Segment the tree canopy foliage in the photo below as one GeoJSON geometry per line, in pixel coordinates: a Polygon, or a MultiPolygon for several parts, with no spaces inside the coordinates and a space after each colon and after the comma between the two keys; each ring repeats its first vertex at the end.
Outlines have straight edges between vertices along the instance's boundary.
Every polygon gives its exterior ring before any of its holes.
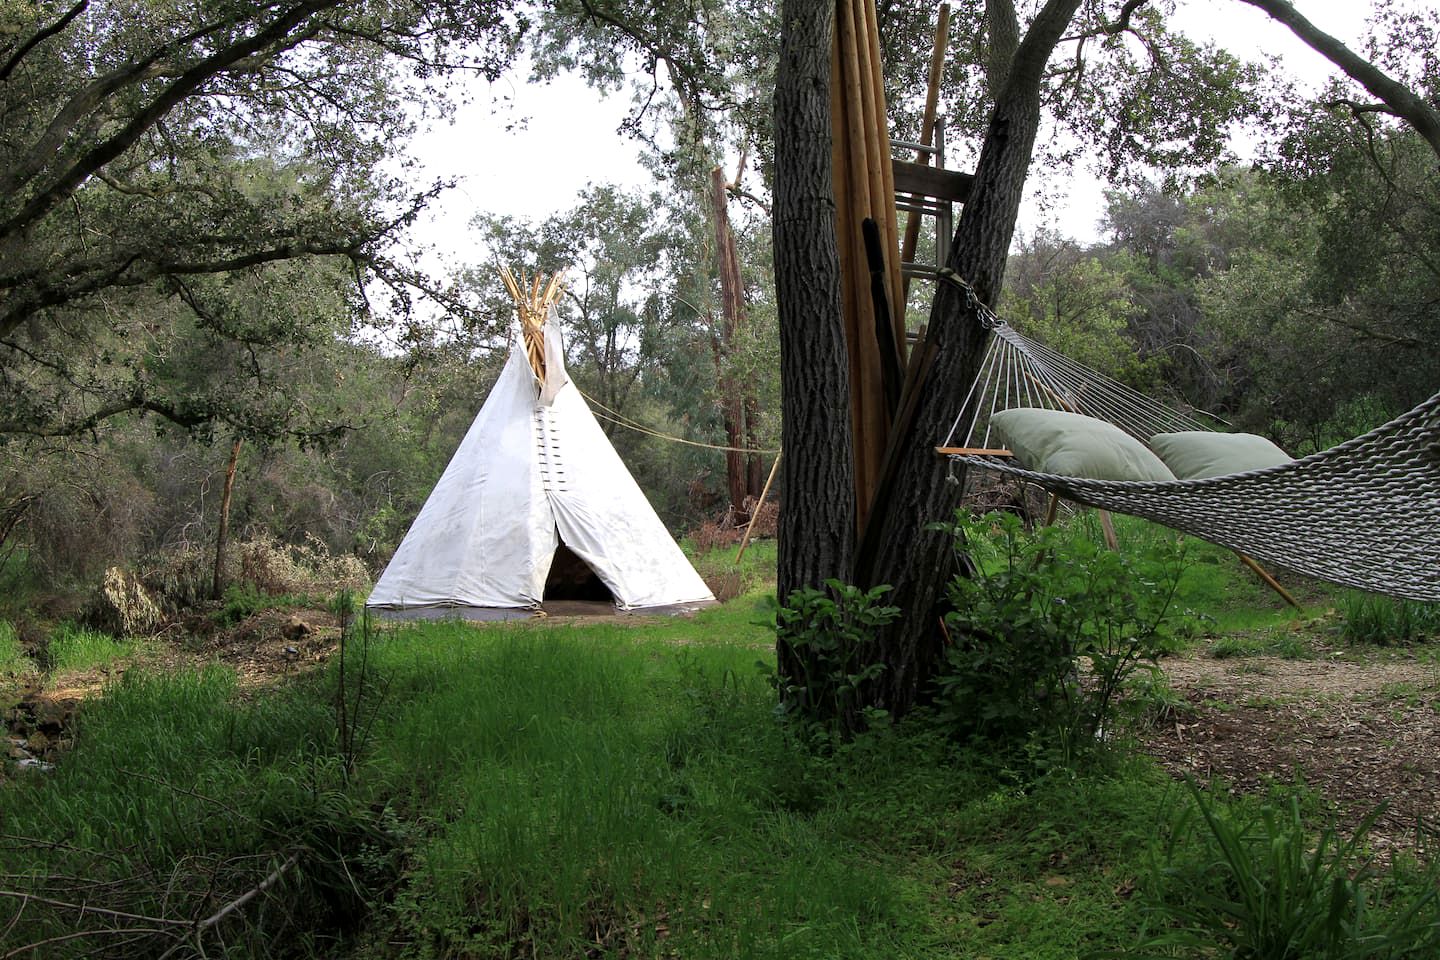
{"type": "Polygon", "coordinates": [[[515,38],[527,25],[506,3],[346,4],[325,0],[296,2],[114,3],[80,0],[72,6],[7,2],[0,15],[0,395],[0,433],[48,435],[82,432],[125,410],[147,411],[192,428],[223,420],[242,432],[322,437],[344,423],[327,412],[251,402],[244,394],[284,394],[295,358],[351,329],[362,282],[381,276],[401,289],[414,275],[392,257],[395,236],[434,191],[382,166],[396,136],[408,130],[425,84],[441,72],[465,68],[493,78],[508,62],[515,38]],[[204,354],[213,389],[192,390],[184,356],[204,354]]]}

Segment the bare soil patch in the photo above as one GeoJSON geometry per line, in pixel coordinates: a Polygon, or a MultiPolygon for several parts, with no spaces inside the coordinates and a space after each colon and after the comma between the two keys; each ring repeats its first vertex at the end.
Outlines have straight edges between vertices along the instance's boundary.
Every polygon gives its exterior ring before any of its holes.
{"type": "Polygon", "coordinates": [[[1161,667],[1187,706],[1170,712],[1151,731],[1145,747],[1174,775],[1217,780],[1236,793],[1263,794],[1276,784],[1303,783],[1328,802],[1342,826],[1352,827],[1378,803],[1388,804],[1371,835],[1377,849],[1414,843],[1417,822],[1432,823],[1440,803],[1440,666],[1410,658],[1361,662],[1323,654],[1316,660],[1290,660],[1267,657],[1216,659],[1201,654],[1164,661],[1161,667]]]}

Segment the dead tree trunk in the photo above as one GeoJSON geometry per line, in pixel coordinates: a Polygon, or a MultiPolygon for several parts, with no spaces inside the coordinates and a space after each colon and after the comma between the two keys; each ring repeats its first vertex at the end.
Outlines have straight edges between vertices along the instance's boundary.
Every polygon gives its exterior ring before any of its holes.
{"type": "MultiPolygon", "coordinates": [[[[744,293],[737,246],[729,221],[727,185],[723,169],[718,165],[712,168],[710,176],[710,193],[716,262],[721,298],[721,324],[715,347],[723,420],[729,447],[738,448],[745,446],[751,431],[747,429],[746,394],[732,367],[735,338],[745,323],[744,293]]],[[[736,449],[726,452],[727,489],[732,516],[739,518],[747,512],[746,499],[759,491],[751,491],[745,454],[736,449]]]]}
{"type": "Polygon", "coordinates": [[[220,503],[218,530],[216,540],[216,549],[211,592],[212,599],[218,601],[222,599],[225,587],[224,564],[226,550],[228,544],[230,513],[233,489],[243,439],[237,437],[233,443],[229,459],[220,503]]]}
{"type": "MultiPolygon", "coordinates": [[[[752,390],[753,384],[747,383],[744,392],[742,408],[744,413],[745,435],[745,446],[752,451],[759,449],[760,439],[758,434],[759,412],[759,401],[752,390]]],[[[764,466],[761,454],[752,452],[746,455],[745,470],[745,484],[747,500],[758,500],[762,492],[765,478],[764,466]]]]}

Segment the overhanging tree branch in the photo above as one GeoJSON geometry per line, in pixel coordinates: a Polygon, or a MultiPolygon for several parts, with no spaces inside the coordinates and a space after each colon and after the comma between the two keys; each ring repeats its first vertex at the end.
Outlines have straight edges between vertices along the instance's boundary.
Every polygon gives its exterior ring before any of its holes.
{"type": "Polygon", "coordinates": [[[206,57],[184,72],[117,132],[77,159],[45,189],[32,198],[15,214],[0,224],[0,238],[8,237],[36,222],[98,170],[118,157],[182,101],[193,94],[214,76],[260,52],[282,42],[294,29],[319,12],[337,6],[342,0],[306,0],[281,14],[260,30],[206,57]]]}
{"type": "Polygon", "coordinates": [[[343,256],[353,261],[368,263],[371,258],[361,250],[369,238],[346,237],[331,241],[305,241],[279,245],[234,256],[199,260],[147,260],[134,253],[83,278],[71,278],[66,282],[49,284],[39,288],[0,312],[0,337],[8,337],[19,325],[39,311],[79,301],[99,290],[142,286],[168,275],[192,275],[225,273],[267,263],[313,256],[343,256]]]}
{"type": "Polygon", "coordinates": [[[1331,62],[1385,104],[1391,114],[1411,124],[1440,157],[1440,112],[1404,84],[1394,80],[1373,64],[1353,52],[1340,40],[1322,31],[1297,11],[1288,0],[1239,0],[1259,9],[1288,28],[1300,39],[1331,62]]]}
{"type": "Polygon", "coordinates": [[[0,82],[4,82],[29,52],[47,39],[61,32],[81,13],[89,7],[89,0],[81,0],[54,23],[40,30],[16,50],[0,69],[0,82]]]}
{"type": "Polygon", "coordinates": [[[1128,0],[1121,9],[1119,17],[1112,23],[1106,23],[1102,28],[1103,32],[1110,35],[1115,35],[1131,30],[1131,20],[1136,10],[1150,0],[1128,0]]]}

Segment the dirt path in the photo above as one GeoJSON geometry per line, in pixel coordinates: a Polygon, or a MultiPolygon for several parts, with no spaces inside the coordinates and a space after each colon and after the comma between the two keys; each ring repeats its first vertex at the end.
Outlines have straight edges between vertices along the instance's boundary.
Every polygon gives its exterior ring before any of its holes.
{"type": "Polygon", "coordinates": [[[1163,671],[1185,704],[1163,715],[1147,738],[1147,750],[1175,775],[1221,780],[1235,793],[1263,793],[1274,783],[1288,785],[1301,780],[1329,803],[1342,823],[1351,827],[1379,802],[1389,804],[1371,835],[1377,849],[1413,843],[1417,820],[1432,822],[1440,808],[1440,664],[1412,659],[1353,661],[1322,650],[1316,660],[1288,660],[1269,657],[1214,659],[1203,653],[1162,662],[1163,671]]]}

